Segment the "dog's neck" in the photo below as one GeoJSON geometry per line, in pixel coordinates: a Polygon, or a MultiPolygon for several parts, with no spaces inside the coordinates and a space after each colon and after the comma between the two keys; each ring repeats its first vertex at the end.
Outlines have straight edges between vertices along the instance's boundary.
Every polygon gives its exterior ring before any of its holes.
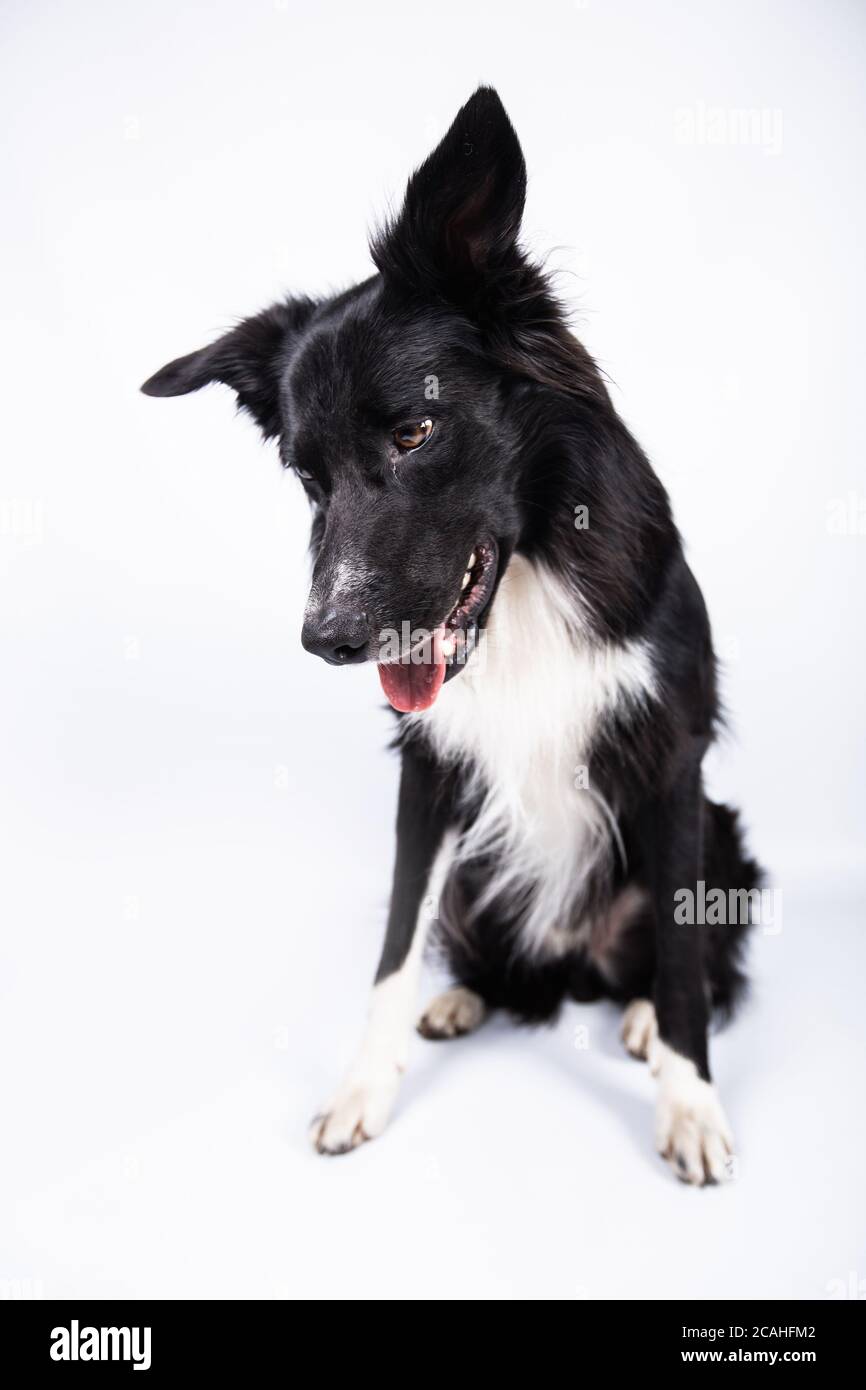
{"type": "Polygon", "coordinates": [[[583,600],[542,562],[531,561],[516,553],[504,574],[482,637],[464,672],[447,682],[432,709],[410,717],[414,728],[424,732],[445,762],[475,756],[493,764],[507,756],[528,768],[546,746],[569,755],[587,748],[600,718],[624,701],[642,700],[654,692],[655,682],[647,648],[642,642],[603,642],[593,634],[583,600]]]}

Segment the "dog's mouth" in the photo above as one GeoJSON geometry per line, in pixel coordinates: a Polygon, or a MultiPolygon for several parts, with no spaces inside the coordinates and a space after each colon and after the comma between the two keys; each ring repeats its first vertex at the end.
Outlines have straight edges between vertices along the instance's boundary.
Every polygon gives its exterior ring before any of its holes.
{"type": "Polygon", "coordinates": [[[378,669],[383,691],[394,709],[404,713],[425,711],[434,703],[445,680],[462,670],[475,648],[495,587],[498,565],[498,548],[493,540],[477,543],[468,560],[458,599],[445,619],[431,632],[420,634],[410,649],[397,660],[379,663],[378,669]]]}

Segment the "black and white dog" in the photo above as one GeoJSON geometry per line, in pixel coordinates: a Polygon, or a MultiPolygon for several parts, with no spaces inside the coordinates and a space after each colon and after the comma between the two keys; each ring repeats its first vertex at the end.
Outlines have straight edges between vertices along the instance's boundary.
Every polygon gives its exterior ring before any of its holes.
{"type": "Polygon", "coordinates": [[[624,1045],[658,1073],[657,1145],[683,1179],[698,1185],[724,1176],[732,1135],[709,1073],[707,1035],[712,1010],[730,1011],[744,984],[741,959],[747,922],[722,926],[678,921],[674,895],[703,881],[727,892],[755,889],[760,873],[741,848],[735,814],[704,796],[700,765],[718,724],[714,654],[704,602],[685,561],[664,488],[615,411],[597,367],[569,331],[549,283],[518,245],[527,174],[518,140],[495,91],[481,87],[410,182],[401,212],[373,241],[374,277],[334,298],[283,300],[197,352],[171,362],[144,385],[147,394],[174,397],[216,381],[229,385],[304,484],[312,509],[313,578],[301,642],[334,666],[376,660],[384,692],[399,715],[401,776],[392,900],[366,1033],[354,1066],[311,1131],[320,1153],[344,1153],[385,1129],[405,1066],[425,939],[434,926],[455,984],[424,1011],[419,1028],[427,1038],[451,1038],[476,1028],[493,1008],[530,1022],[551,1019],[564,999],[612,998],[625,1004],[624,1045]]]}

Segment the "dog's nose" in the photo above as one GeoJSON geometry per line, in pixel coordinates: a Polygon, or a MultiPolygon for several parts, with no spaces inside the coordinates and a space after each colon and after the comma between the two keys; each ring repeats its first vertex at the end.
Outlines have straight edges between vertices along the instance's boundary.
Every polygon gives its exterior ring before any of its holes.
{"type": "Polygon", "coordinates": [[[345,665],[365,661],[369,637],[365,613],[357,610],[339,610],[333,607],[324,607],[306,615],[301,636],[302,645],[308,651],[335,665],[345,665]]]}

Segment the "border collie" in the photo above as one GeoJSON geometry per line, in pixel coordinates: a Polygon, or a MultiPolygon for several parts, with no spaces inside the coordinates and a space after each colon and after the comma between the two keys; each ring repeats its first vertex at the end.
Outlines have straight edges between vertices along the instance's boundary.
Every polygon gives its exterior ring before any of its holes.
{"type": "Polygon", "coordinates": [[[336,666],[375,661],[386,698],[397,712],[401,773],[392,897],[366,1031],[354,1065],[311,1129],[314,1146],[322,1154],[343,1154],[385,1129],[405,1067],[424,946],[434,931],[454,984],[425,1009],[417,1026],[427,1039],[450,1039],[475,1029],[496,1008],[532,1024],[553,1018],[563,1001],[611,998],[625,1006],[622,1034],[627,1051],[649,1062],[658,1079],[656,1145],[684,1181],[699,1185],[724,1178],[734,1142],[708,1066],[708,1028],[712,1011],[729,1012],[745,986],[742,958],[748,920],[730,925],[682,922],[675,896],[703,882],[751,896],[760,872],[742,848],[735,813],[705,797],[700,764],[720,721],[714,655],[705,605],[687,564],[664,488],[616,412],[597,366],[572,333],[546,278],[518,243],[527,181],[521,148],[497,93],[482,86],[460,111],[444,139],[410,179],[401,211],[372,241],[373,277],[336,297],[283,299],[210,345],[167,364],[141,388],[152,397],[182,395],[216,381],[228,385],[302,482],[312,508],[312,583],[302,631],[303,647],[336,666]]]}

